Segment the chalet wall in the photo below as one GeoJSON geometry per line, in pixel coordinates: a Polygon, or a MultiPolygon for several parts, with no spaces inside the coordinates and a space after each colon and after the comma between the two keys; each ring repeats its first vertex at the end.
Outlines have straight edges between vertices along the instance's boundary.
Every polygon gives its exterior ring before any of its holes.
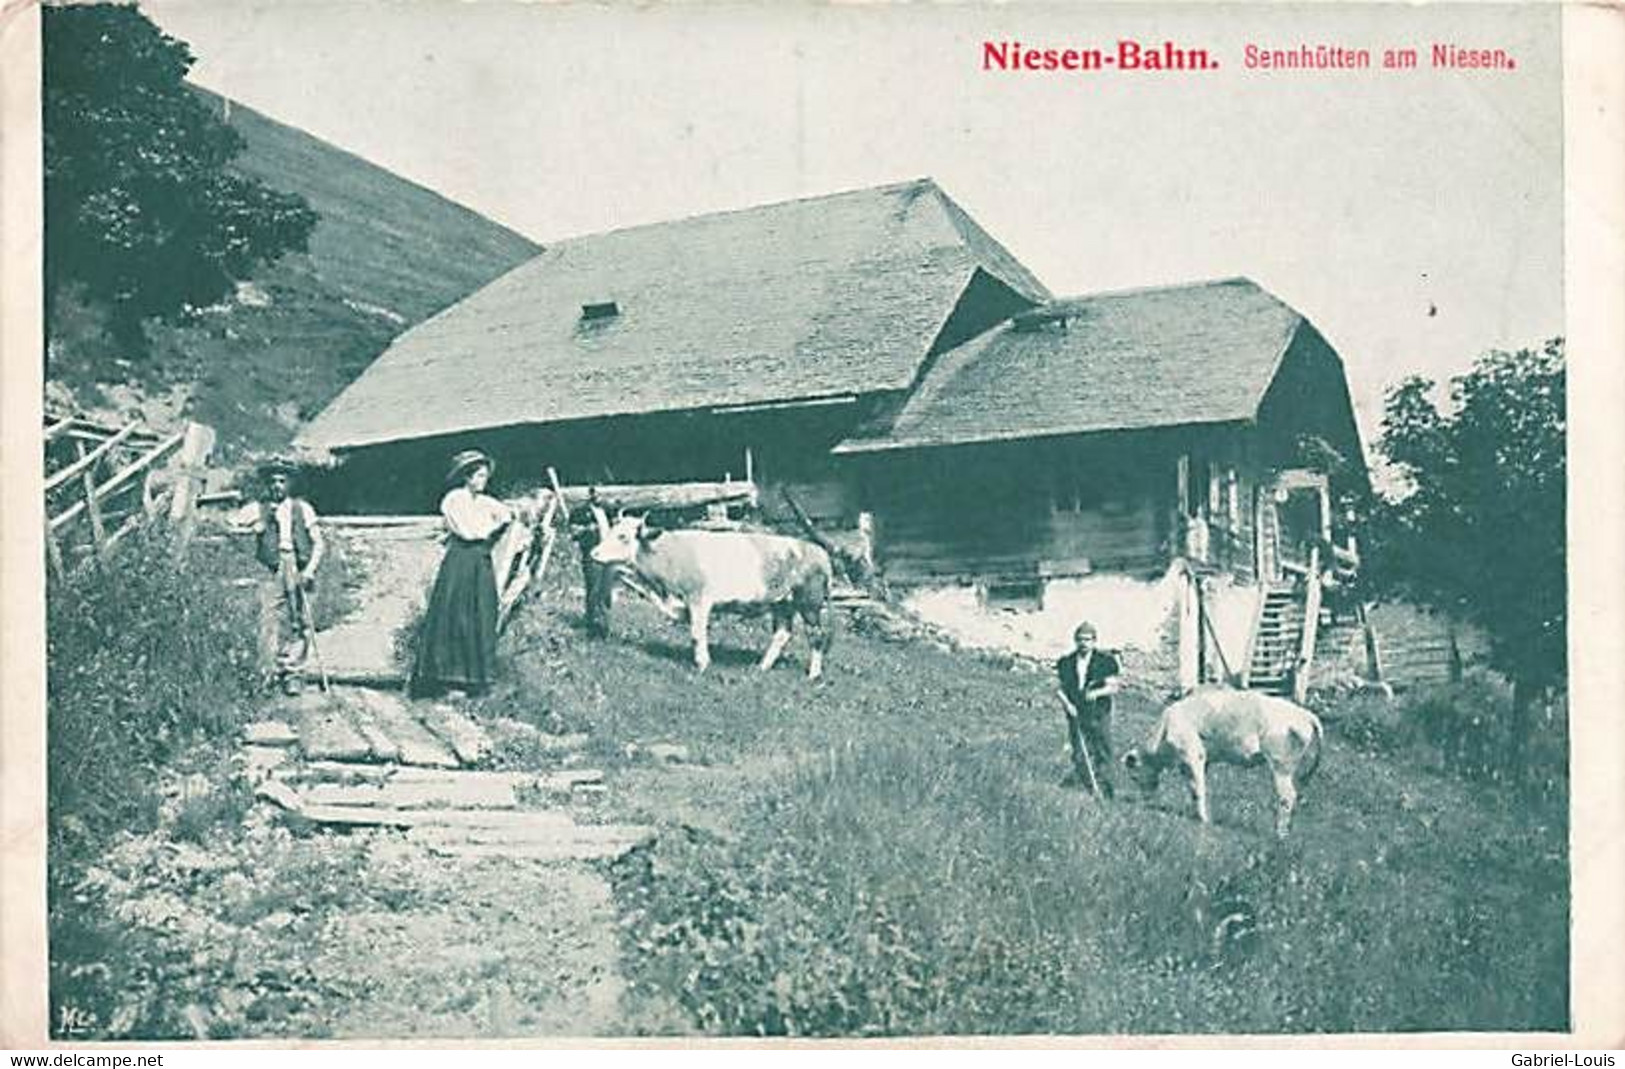
{"type": "Polygon", "coordinates": [[[854,505],[828,450],[847,435],[868,410],[861,402],[724,414],[701,410],[537,426],[497,428],[370,447],[347,454],[339,468],[316,479],[312,491],[317,508],[329,512],[431,512],[437,508],[447,461],[457,450],[479,447],[498,461],[492,489],[500,495],[546,484],[546,467],[553,466],[566,484],[707,481],[745,478],[747,448],[758,482],[774,492],[762,495],[768,508],[788,513],[777,487],[785,484],[817,521],[856,520],[854,505]]]}
{"type": "Polygon", "coordinates": [[[1303,323],[1287,348],[1276,376],[1262,402],[1257,417],[1261,462],[1272,468],[1298,466],[1296,443],[1300,437],[1313,436],[1326,440],[1364,479],[1364,459],[1341,359],[1312,326],[1303,323]]]}
{"type": "Polygon", "coordinates": [[[942,448],[871,456],[854,461],[863,507],[876,514],[879,559],[889,579],[903,583],[938,581],[953,578],[1052,579],[1096,573],[1128,574],[1144,578],[1159,575],[1169,560],[1174,465],[1165,442],[1119,435],[942,448]]]}
{"type": "Polygon", "coordinates": [[[1178,616],[1183,569],[1177,567],[1156,578],[1099,575],[1045,581],[1038,606],[1026,610],[988,604],[983,588],[973,584],[928,586],[914,589],[903,598],[904,607],[971,647],[1002,650],[1053,661],[1071,648],[1071,633],[1081,619],[1096,624],[1101,647],[1119,651],[1129,680],[1160,689],[1173,689],[1179,677],[1178,616]]]}

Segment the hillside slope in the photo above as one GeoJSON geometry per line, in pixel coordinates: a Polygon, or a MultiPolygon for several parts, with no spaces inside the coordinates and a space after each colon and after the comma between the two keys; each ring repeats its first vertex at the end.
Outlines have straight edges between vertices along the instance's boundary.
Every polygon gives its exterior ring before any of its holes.
{"type": "Polygon", "coordinates": [[[198,90],[248,142],[234,168],[277,189],[301,194],[321,216],[307,253],[283,257],[240,288],[235,300],[199,312],[183,326],[150,326],[151,354],[137,360],[107,350],[97,339],[89,316],[70,307],[53,326],[50,373],[53,396],[89,408],[142,409],[150,420],[185,416],[215,425],[228,455],[247,449],[273,449],[287,445],[297,424],[315,414],[395,336],[541,251],[538,245],[460,205],[322,140],[204,90],[198,90]]]}

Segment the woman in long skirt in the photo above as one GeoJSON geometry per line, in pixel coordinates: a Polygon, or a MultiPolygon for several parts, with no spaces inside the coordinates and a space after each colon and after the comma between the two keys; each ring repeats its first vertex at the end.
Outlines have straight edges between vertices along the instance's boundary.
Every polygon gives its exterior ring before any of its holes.
{"type": "Polygon", "coordinates": [[[487,690],[494,675],[498,609],[498,598],[492,562],[492,547],[513,518],[510,508],[484,492],[493,471],[493,461],[479,450],[467,450],[454,456],[440,510],[448,528],[445,551],[422,622],[409,689],[413,697],[431,696],[447,692],[477,695],[487,690]]]}

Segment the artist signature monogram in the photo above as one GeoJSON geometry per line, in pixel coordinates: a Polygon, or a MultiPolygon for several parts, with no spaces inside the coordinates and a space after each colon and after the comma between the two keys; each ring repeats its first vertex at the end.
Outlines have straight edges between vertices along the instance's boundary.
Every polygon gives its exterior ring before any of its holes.
{"type": "Polygon", "coordinates": [[[80,1007],[71,1005],[61,1005],[58,1010],[58,1031],[64,1034],[77,1034],[93,1030],[99,1021],[95,1013],[80,1007]]]}

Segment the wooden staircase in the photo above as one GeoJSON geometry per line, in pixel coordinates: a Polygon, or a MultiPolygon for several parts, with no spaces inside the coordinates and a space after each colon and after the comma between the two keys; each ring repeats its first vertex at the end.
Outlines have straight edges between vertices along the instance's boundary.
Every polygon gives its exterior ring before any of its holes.
{"type": "Polygon", "coordinates": [[[1303,639],[1304,607],[1295,588],[1290,583],[1271,586],[1266,592],[1252,644],[1247,676],[1248,688],[1290,697],[1293,687],[1293,671],[1299,658],[1303,639]]]}

